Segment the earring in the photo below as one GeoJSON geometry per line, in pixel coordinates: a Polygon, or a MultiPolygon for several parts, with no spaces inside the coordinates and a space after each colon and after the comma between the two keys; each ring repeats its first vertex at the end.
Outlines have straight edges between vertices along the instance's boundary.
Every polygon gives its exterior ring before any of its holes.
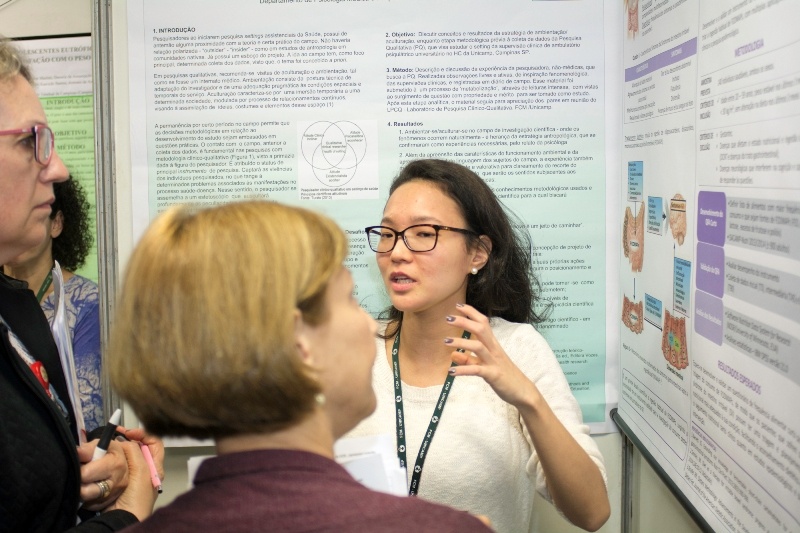
{"type": "Polygon", "coordinates": [[[322,393],[317,393],[314,398],[317,405],[321,407],[325,405],[326,401],[326,396],[322,393]]]}
{"type": "Polygon", "coordinates": [[[478,271],[479,270],[475,267],[473,267],[471,271],[472,276],[473,275],[477,275],[478,271]]]}

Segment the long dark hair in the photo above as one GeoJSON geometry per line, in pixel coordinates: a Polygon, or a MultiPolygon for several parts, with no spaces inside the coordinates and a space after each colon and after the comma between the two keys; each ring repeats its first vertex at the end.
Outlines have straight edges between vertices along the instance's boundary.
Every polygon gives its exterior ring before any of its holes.
{"type": "MultiPolygon", "coordinates": [[[[499,317],[512,322],[538,324],[546,319],[551,306],[548,302],[542,302],[540,298],[540,282],[533,272],[531,263],[532,243],[528,231],[515,215],[506,209],[488,185],[475,173],[466,167],[450,161],[434,159],[423,159],[409,162],[394,179],[390,187],[389,195],[406,183],[417,180],[430,182],[437,186],[458,205],[469,229],[489,237],[493,246],[487,262],[477,275],[469,275],[466,302],[488,317],[499,317]],[[544,307],[537,312],[537,307],[544,307]]],[[[402,312],[391,306],[381,314],[397,326],[386,330],[386,338],[394,335],[399,329],[402,319],[402,312]]],[[[477,236],[465,236],[470,247],[484,246],[477,236]]]]}

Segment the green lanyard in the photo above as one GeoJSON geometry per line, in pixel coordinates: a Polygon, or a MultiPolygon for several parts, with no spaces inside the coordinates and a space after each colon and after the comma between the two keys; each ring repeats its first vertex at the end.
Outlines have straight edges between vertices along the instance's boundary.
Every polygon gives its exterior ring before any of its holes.
{"type": "Polygon", "coordinates": [[[40,288],[37,294],[37,300],[40,304],[44,296],[47,291],[51,285],[53,276],[52,275],[52,270],[50,270],[47,275],[40,288]]]}
{"type": "MultiPolygon", "coordinates": [[[[441,418],[444,406],[451,390],[453,381],[455,376],[449,373],[443,386],[432,417],[418,453],[408,494],[412,497],[418,493],[423,465],[432,440],[441,418]]],[[[406,445],[403,403],[399,364],[400,331],[398,331],[393,344],[392,355],[394,378],[395,400],[397,404],[397,410],[396,427],[398,456],[401,467],[406,468],[406,445]]],[[[470,335],[469,331],[464,331],[461,338],[468,339],[470,335]]],[[[450,366],[457,366],[453,362],[450,366]]]]}

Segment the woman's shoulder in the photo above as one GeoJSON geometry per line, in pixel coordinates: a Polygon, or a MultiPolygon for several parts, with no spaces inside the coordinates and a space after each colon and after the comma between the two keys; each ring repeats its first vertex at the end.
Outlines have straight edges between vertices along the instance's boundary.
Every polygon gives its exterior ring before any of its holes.
{"type": "Polygon", "coordinates": [[[511,322],[501,318],[491,318],[490,323],[495,337],[502,346],[510,358],[521,368],[527,368],[532,364],[540,365],[545,364],[549,365],[556,361],[553,351],[545,338],[531,324],[511,322]]]}
{"type": "Polygon", "coordinates": [[[375,337],[376,354],[377,354],[374,366],[375,371],[379,373],[376,376],[383,374],[379,371],[382,367],[386,367],[385,371],[390,373],[388,364],[381,364],[381,360],[385,361],[385,357],[387,352],[386,341],[383,337],[389,324],[388,320],[379,319],[381,320],[376,320],[378,327],[375,337]]]}
{"type": "Polygon", "coordinates": [[[98,287],[96,283],[90,279],[78,274],[73,274],[65,283],[65,287],[78,287],[85,288],[85,290],[92,290],[97,293],[98,287]]]}
{"type": "Polygon", "coordinates": [[[543,336],[531,324],[511,322],[499,317],[490,318],[490,325],[496,338],[501,341],[515,339],[526,339],[529,341],[533,340],[537,342],[546,342],[543,336]]]}
{"type": "MultiPolygon", "coordinates": [[[[66,281],[64,289],[68,305],[77,310],[81,310],[85,313],[94,308],[99,308],[99,293],[98,286],[91,280],[79,275],[75,274],[66,281]]],[[[49,295],[48,300],[52,299],[54,295],[49,295]]],[[[55,303],[54,298],[52,303],[55,303]]]]}
{"type": "Polygon", "coordinates": [[[81,299],[86,299],[94,297],[93,299],[97,299],[99,292],[98,286],[94,281],[77,274],[73,274],[73,276],[65,282],[65,291],[81,299]]]}

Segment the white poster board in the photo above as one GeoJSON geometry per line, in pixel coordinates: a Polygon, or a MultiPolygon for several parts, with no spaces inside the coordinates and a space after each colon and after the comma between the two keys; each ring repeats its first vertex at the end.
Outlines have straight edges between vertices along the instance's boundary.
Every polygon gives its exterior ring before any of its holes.
{"type": "Polygon", "coordinates": [[[616,403],[616,364],[608,349],[618,340],[616,298],[608,305],[606,240],[618,241],[618,227],[608,231],[605,222],[609,197],[607,185],[607,146],[610,142],[606,130],[605,58],[604,2],[537,2],[510,0],[500,2],[354,1],[271,2],[250,0],[229,5],[217,2],[140,0],[128,3],[128,13],[134,237],[163,209],[179,201],[212,204],[243,198],[267,198],[321,210],[336,219],[352,239],[348,264],[354,274],[358,299],[373,314],[389,305],[362,229],[379,221],[391,179],[408,160],[433,156],[464,163],[483,177],[531,233],[544,297],[556,304],[550,320],[538,326],[555,350],[587,420],[597,432],[612,430],[607,411],[616,403]]]}

